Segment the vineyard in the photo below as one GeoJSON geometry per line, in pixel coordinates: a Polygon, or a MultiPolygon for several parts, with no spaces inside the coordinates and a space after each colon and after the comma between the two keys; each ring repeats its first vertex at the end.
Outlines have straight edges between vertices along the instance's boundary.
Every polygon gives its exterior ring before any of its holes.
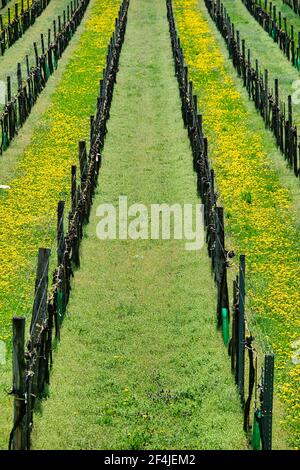
{"type": "Polygon", "coordinates": [[[215,450],[300,450],[300,64],[300,0],[0,0],[0,445],[0,450],[103,450],[184,449],[215,450]]]}

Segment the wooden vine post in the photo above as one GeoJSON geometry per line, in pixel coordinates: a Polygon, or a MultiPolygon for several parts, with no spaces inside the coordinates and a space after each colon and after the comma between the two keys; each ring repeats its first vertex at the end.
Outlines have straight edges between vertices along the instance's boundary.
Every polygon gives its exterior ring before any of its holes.
{"type": "Polygon", "coordinates": [[[245,255],[240,255],[239,281],[239,302],[238,321],[238,325],[237,329],[238,333],[237,348],[238,348],[237,357],[237,382],[242,403],[244,403],[244,385],[245,363],[245,255]]]}

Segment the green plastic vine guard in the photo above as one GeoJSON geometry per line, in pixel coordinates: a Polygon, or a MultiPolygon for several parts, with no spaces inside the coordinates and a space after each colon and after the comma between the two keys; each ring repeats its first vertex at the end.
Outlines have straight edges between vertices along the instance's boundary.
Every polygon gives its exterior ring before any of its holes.
{"type": "Polygon", "coordinates": [[[261,419],[262,413],[261,415],[261,410],[255,410],[254,417],[252,435],[252,446],[253,450],[260,450],[261,448],[261,438],[260,431],[259,420],[261,419]]]}
{"type": "Polygon", "coordinates": [[[229,319],[228,312],[227,308],[222,308],[222,328],[223,338],[225,346],[227,346],[229,341],[229,319]]]}

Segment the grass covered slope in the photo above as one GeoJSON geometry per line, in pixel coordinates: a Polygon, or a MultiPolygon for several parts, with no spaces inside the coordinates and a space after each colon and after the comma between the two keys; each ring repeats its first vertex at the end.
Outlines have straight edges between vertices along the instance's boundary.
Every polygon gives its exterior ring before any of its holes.
{"type": "Polygon", "coordinates": [[[75,286],[62,332],[62,340],[55,358],[49,398],[44,404],[41,416],[35,418],[33,444],[35,449],[193,449],[246,449],[246,440],[242,430],[242,418],[238,395],[230,373],[228,357],[216,328],[215,305],[216,293],[205,246],[202,251],[184,251],[184,240],[100,241],[96,236],[96,207],[103,202],[118,204],[119,195],[128,195],[130,203],[198,203],[187,134],[183,128],[177,82],[174,76],[165,4],[160,0],[131,0],[128,25],[113,102],[98,191],[82,249],[82,266],[75,276],[75,286]]]}
{"type": "MultiPolygon", "coordinates": [[[[34,121],[36,107],[27,121],[35,124],[30,143],[21,154],[17,156],[18,163],[13,172],[14,176],[4,182],[12,187],[10,191],[0,193],[0,208],[1,226],[0,249],[0,340],[4,340],[9,351],[11,338],[11,319],[15,313],[29,317],[31,313],[37,251],[40,246],[53,246],[54,250],[56,208],[59,199],[69,196],[70,189],[70,165],[78,162],[78,140],[89,138],[89,117],[94,111],[99,88],[99,82],[106,57],[107,46],[114,28],[114,23],[120,4],[120,0],[107,0],[103,2],[92,0],[83,22],[83,30],[79,41],[55,91],[51,97],[51,103],[38,120],[34,121]]],[[[0,365],[0,448],[6,448],[8,437],[12,423],[12,399],[5,393],[11,388],[11,359],[8,353],[6,366],[0,365]]]]}
{"type": "Polygon", "coordinates": [[[243,98],[228,70],[226,60],[218,43],[218,33],[210,21],[203,1],[191,0],[174,0],[176,20],[190,74],[199,98],[199,106],[204,116],[204,127],[209,140],[211,157],[216,173],[217,183],[226,215],[226,228],[235,251],[247,254],[247,292],[250,306],[253,313],[251,323],[255,333],[266,343],[270,343],[276,355],[276,391],[286,405],[286,411],[284,423],[289,432],[291,446],[300,447],[300,410],[299,393],[300,367],[293,364],[291,358],[294,351],[291,344],[300,338],[299,299],[299,228],[296,223],[293,194],[281,183],[281,179],[273,169],[275,165],[269,154],[276,154],[276,149],[262,125],[259,117],[243,98]]]}

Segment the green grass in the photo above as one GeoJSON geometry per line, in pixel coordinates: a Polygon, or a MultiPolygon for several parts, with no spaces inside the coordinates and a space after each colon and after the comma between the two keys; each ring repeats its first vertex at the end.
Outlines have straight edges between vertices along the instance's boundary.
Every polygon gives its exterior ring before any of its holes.
{"type": "MultiPolygon", "coordinates": [[[[298,43],[298,31],[300,31],[300,17],[294,11],[294,10],[287,5],[283,3],[283,0],[272,0],[272,6],[276,6],[277,14],[277,21],[279,25],[278,15],[279,11],[282,13],[282,27],[284,27],[284,23],[283,18],[285,17],[287,20],[287,29],[290,34],[292,24],[294,27],[294,32],[296,43],[297,45],[298,43]]],[[[268,13],[270,10],[270,0],[268,0],[268,9],[267,7],[268,13]]]]}
{"type": "Polygon", "coordinates": [[[43,404],[41,414],[35,417],[33,443],[34,449],[177,449],[242,449],[247,447],[242,428],[242,416],[238,396],[230,371],[229,360],[220,335],[216,330],[215,307],[216,293],[205,248],[199,252],[184,251],[184,241],[99,241],[96,236],[96,207],[103,202],[117,203],[119,195],[129,195],[129,203],[198,203],[187,135],[183,129],[177,83],[174,76],[165,6],[161,0],[131,0],[128,27],[109,124],[109,131],[104,152],[104,163],[89,225],[86,229],[82,249],[82,266],[75,276],[75,284],[62,333],[62,340],[55,357],[49,397],[43,404]]]}

